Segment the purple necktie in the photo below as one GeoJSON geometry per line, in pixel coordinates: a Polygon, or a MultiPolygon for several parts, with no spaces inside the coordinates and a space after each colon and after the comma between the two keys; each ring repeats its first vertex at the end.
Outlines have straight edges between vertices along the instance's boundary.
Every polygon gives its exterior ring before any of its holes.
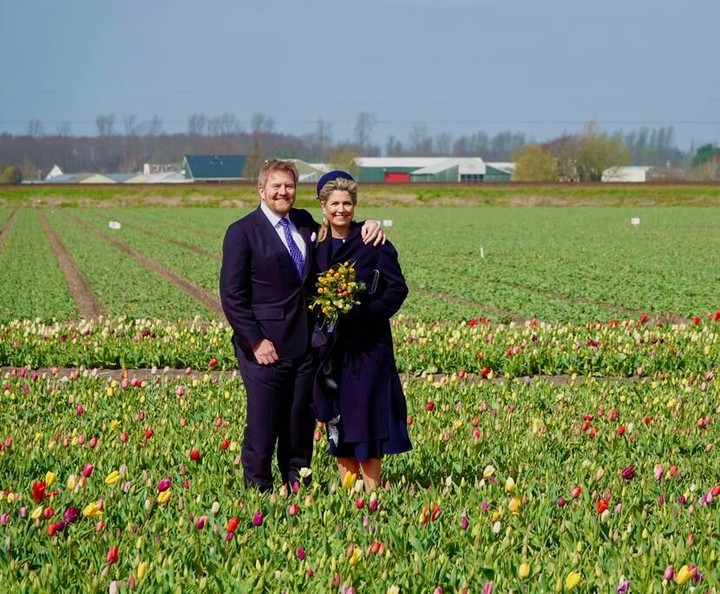
{"type": "Polygon", "coordinates": [[[302,253],[292,236],[289,225],[289,221],[285,218],[281,218],[279,222],[283,228],[284,233],[288,249],[296,269],[298,275],[302,280],[304,268],[304,259],[302,253]]]}

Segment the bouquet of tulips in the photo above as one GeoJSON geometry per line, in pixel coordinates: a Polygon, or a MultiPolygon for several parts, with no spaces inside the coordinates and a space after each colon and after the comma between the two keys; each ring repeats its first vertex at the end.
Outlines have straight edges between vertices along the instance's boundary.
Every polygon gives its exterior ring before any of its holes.
{"type": "Polygon", "coordinates": [[[317,294],[311,299],[310,309],[320,313],[323,318],[322,327],[329,332],[333,330],[341,314],[346,314],[358,303],[357,294],[366,288],[364,283],[357,280],[354,262],[346,261],[333,266],[323,273],[319,275],[316,286],[317,294]]]}

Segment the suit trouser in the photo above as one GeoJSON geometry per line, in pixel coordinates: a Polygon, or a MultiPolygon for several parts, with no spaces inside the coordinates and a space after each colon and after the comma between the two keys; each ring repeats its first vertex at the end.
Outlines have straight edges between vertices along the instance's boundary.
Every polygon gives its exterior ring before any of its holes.
{"type": "Polygon", "coordinates": [[[273,453],[277,443],[277,460],[283,483],[292,483],[299,480],[298,470],[311,464],[315,419],[312,407],[312,387],[316,369],[315,352],[311,349],[303,357],[280,360],[272,365],[260,365],[242,353],[238,353],[240,372],[247,392],[247,411],[242,456],[245,483],[263,490],[269,490],[273,487],[271,467],[273,453]]]}

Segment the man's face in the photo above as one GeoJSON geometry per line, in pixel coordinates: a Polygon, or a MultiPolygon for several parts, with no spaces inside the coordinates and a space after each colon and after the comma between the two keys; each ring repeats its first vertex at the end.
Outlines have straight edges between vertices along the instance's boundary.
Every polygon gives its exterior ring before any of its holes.
{"type": "Polygon", "coordinates": [[[292,174],[284,171],[272,171],[268,176],[264,187],[259,187],[259,193],[262,200],[268,207],[272,211],[280,217],[285,217],[294,204],[296,195],[296,186],[292,174]]]}

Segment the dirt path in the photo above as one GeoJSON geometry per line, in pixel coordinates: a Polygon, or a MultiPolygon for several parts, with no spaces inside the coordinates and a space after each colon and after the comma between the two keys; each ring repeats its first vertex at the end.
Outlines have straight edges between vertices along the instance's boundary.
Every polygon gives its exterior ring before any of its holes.
{"type": "Polygon", "coordinates": [[[17,209],[14,209],[5,221],[3,225],[0,229],[0,248],[2,247],[14,221],[16,215],[17,209]]]}
{"type": "Polygon", "coordinates": [[[211,311],[218,315],[222,319],[224,315],[218,297],[212,293],[188,281],[185,277],[181,276],[152,259],[137,251],[121,241],[94,227],[89,223],[72,214],[66,212],[65,214],[82,227],[92,232],[164,279],[177,287],[211,311]]]}
{"type": "MultiPolygon", "coordinates": [[[[209,374],[210,378],[242,381],[238,370],[209,371],[200,369],[151,368],[113,369],[104,368],[91,370],[79,368],[48,368],[32,369],[17,367],[0,367],[0,377],[13,377],[19,374],[36,373],[41,377],[55,376],[60,377],[79,377],[89,374],[101,378],[122,380],[123,378],[167,382],[185,379],[189,380],[209,374]]],[[[596,383],[606,382],[611,384],[632,383],[642,380],[637,376],[622,377],[618,376],[597,377],[593,376],[548,375],[522,376],[508,379],[504,377],[484,378],[477,374],[468,374],[461,379],[457,379],[458,384],[491,384],[504,385],[514,381],[529,384],[548,382],[554,386],[581,385],[591,382],[596,383]]],[[[415,375],[400,373],[401,380],[410,382],[417,381],[427,382],[431,375],[433,380],[444,383],[449,375],[443,373],[415,375]]]]}
{"type": "Polygon", "coordinates": [[[520,317],[517,313],[493,307],[456,296],[444,293],[431,291],[410,286],[410,292],[441,300],[446,302],[473,308],[486,312],[498,318],[506,318],[517,323],[522,323],[526,321],[526,318],[520,317]]]}
{"type": "Polygon", "coordinates": [[[58,235],[49,223],[44,211],[38,209],[37,213],[56,258],[62,271],[71,294],[76,304],[81,317],[88,319],[96,318],[104,314],[103,309],[90,288],[85,278],[75,264],[58,235]]]}

